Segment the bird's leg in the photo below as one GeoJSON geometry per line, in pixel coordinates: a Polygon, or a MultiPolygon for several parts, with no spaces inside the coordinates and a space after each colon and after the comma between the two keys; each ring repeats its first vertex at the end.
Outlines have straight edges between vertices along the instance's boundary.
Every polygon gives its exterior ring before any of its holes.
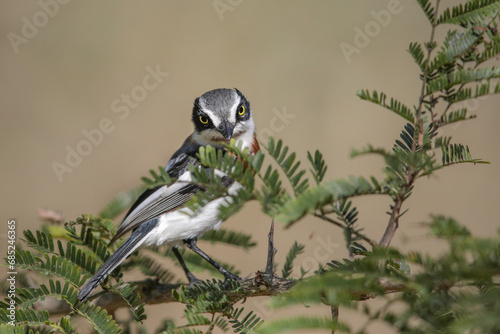
{"type": "Polygon", "coordinates": [[[172,247],[172,250],[178,261],[185,273],[189,281],[189,284],[192,284],[200,281],[200,279],[199,279],[192,274],[187,267],[182,257],[177,248],[178,247],[172,247]]]}
{"type": "Polygon", "coordinates": [[[187,239],[183,240],[186,246],[194,252],[199,255],[213,266],[218,270],[219,270],[226,280],[240,280],[242,279],[238,276],[229,272],[211,258],[199,248],[198,249],[197,243],[197,239],[195,238],[191,238],[193,239],[187,239]]]}

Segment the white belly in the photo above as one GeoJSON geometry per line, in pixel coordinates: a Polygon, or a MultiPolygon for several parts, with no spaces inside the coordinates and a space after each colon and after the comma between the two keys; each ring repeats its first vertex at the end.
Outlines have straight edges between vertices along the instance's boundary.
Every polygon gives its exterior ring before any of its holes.
{"type": "MultiPolygon", "coordinates": [[[[158,225],[149,233],[144,242],[145,245],[158,245],[174,243],[178,243],[185,239],[195,238],[199,237],[211,229],[218,229],[222,222],[218,217],[220,206],[231,201],[231,197],[227,196],[212,201],[204,206],[196,215],[192,216],[186,213],[193,212],[186,208],[167,213],[160,216],[158,225]]],[[[230,194],[236,193],[242,186],[235,182],[229,189],[230,194]]]]}

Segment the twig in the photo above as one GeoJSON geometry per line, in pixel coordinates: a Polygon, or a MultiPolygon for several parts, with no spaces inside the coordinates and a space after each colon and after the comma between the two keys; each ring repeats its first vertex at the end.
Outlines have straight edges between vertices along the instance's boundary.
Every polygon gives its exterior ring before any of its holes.
{"type": "MultiPolygon", "coordinates": [[[[320,213],[313,213],[313,216],[322,219],[339,227],[344,229],[346,226],[335,220],[325,215],[327,214],[323,213],[323,211],[320,215],[320,213]]],[[[372,247],[376,245],[376,244],[377,243],[358,231],[354,230],[353,231],[353,232],[356,236],[369,243],[372,247]]]]}
{"type": "Polygon", "coordinates": [[[394,236],[399,224],[399,220],[401,208],[403,203],[403,197],[398,197],[395,201],[394,206],[393,204],[389,222],[383,235],[378,245],[385,246],[389,246],[391,241],[394,236]]]}
{"type": "MultiPolygon", "coordinates": [[[[339,307],[337,306],[331,306],[332,324],[336,325],[338,323],[339,311],[339,307]]],[[[332,329],[332,334],[335,334],[335,329],[332,329]]]]}
{"type": "MultiPolygon", "coordinates": [[[[413,166],[409,165],[406,174],[406,178],[402,193],[397,195],[394,200],[394,204],[391,209],[390,218],[385,231],[379,243],[382,246],[389,246],[391,241],[394,236],[399,224],[399,219],[402,205],[407,196],[408,191],[412,186],[416,176],[413,166]]],[[[416,112],[415,123],[414,121],[415,128],[411,150],[414,154],[417,150],[417,143],[422,147],[423,139],[423,122],[421,117],[423,105],[427,96],[426,91],[427,82],[429,77],[429,70],[428,65],[424,68],[422,75],[422,83],[418,106],[416,112]]],[[[437,25],[435,22],[432,22],[431,34],[429,43],[427,45],[427,59],[429,64],[432,52],[435,47],[434,42],[435,33],[437,25]]],[[[441,0],[436,0],[435,17],[437,17],[440,1],[441,0]]]]}

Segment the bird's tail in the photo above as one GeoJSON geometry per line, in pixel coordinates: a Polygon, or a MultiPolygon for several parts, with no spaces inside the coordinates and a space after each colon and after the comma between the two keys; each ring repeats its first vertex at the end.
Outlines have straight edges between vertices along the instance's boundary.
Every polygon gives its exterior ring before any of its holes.
{"type": "Polygon", "coordinates": [[[95,274],[81,289],[77,296],[80,301],[85,301],[95,288],[97,288],[104,279],[133,252],[144,242],[147,235],[158,223],[157,219],[153,219],[140,225],[124,243],[119,248],[98,270],[95,274]]]}

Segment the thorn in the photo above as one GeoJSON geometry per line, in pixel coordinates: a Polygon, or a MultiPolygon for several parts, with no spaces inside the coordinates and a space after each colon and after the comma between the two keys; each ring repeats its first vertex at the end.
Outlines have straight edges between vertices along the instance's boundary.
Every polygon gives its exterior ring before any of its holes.
{"type": "Polygon", "coordinates": [[[267,284],[271,284],[274,277],[274,257],[277,251],[274,247],[274,220],[273,218],[271,225],[270,231],[268,235],[268,252],[266,270],[264,275],[264,280],[267,284]]]}

